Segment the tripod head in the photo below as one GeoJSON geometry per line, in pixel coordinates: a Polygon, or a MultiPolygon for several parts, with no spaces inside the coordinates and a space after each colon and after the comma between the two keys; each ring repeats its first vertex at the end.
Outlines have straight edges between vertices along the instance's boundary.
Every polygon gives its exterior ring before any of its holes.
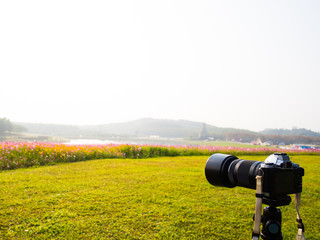
{"type": "Polygon", "coordinates": [[[262,226],[261,235],[262,239],[269,240],[282,240],[283,236],[281,231],[282,215],[280,209],[272,206],[268,207],[265,207],[263,211],[262,219],[262,226]]]}
{"type": "Polygon", "coordinates": [[[281,230],[282,217],[281,210],[275,207],[280,206],[289,205],[291,201],[291,197],[287,195],[271,198],[266,196],[262,197],[262,203],[270,206],[263,209],[263,214],[261,218],[262,226],[261,235],[262,239],[271,240],[282,240],[283,236],[281,230]]]}

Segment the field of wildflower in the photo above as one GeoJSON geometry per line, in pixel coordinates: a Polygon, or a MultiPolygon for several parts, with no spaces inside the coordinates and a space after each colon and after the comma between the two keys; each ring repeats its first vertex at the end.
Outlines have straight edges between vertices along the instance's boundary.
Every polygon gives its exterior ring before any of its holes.
{"type": "Polygon", "coordinates": [[[206,146],[170,145],[138,145],[118,144],[96,145],[69,145],[63,144],[41,143],[7,142],[0,142],[0,171],[5,170],[32,167],[33,166],[52,165],[60,163],[69,163],[96,159],[117,158],[145,158],[183,156],[208,156],[217,152],[239,156],[244,155],[268,155],[275,152],[285,152],[291,155],[320,155],[320,149],[316,150],[279,149],[275,148],[248,148],[221,146],[206,146]]]}

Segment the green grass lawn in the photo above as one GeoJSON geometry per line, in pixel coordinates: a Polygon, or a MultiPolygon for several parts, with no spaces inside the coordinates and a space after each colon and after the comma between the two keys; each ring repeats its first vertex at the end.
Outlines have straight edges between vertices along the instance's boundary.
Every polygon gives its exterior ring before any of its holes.
{"type": "MultiPolygon", "coordinates": [[[[253,225],[252,217],[255,205],[255,191],[239,187],[231,189],[220,187],[214,187],[207,182],[204,175],[204,167],[208,157],[169,157],[142,159],[112,159],[98,160],[0,172],[0,239],[250,239],[253,225]]],[[[320,156],[302,156],[296,155],[290,159],[304,168],[303,187],[301,213],[306,229],[306,239],[320,239],[320,176],[320,156]]],[[[293,202],[289,206],[281,207],[283,219],[282,230],[285,239],[294,239],[297,232],[295,219],[296,215],[293,202]]],[[[264,156],[242,156],[243,159],[264,160],[264,156]]]]}

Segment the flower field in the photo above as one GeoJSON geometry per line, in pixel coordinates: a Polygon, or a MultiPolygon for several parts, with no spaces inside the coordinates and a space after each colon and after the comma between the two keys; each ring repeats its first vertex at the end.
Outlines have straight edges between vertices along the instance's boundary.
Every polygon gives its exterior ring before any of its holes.
{"type": "Polygon", "coordinates": [[[97,159],[116,158],[147,158],[167,156],[195,156],[206,155],[208,156],[214,153],[219,152],[238,156],[245,155],[268,155],[275,152],[285,152],[291,155],[299,154],[312,155],[320,155],[320,150],[302,150],[267,148],[248,148],[232,147],[210,146],[195,146],[177,145],[173,146],[159,145],[137,145],[119,144],[97,145],[73,145],[42,143],[32,143],[0,142],[0,170],[5,170],[30,167],[32,166],[49,165],[60,163],[74,162],[97,159]]]}

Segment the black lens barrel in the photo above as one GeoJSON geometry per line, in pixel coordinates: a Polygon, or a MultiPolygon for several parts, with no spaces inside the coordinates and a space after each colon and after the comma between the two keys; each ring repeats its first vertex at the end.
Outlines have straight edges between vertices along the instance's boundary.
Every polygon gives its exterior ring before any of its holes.
{"type": "Polygon", "coordinates": [[[258,161],[243,160],[231,155],[216,153],[211,156],[207,161],[205,168],[205,174],[207,179],[210,184],[217,186],[222,186],[231,188],[236,186],[240,186],[248,188],[255,189],[256,187],[256,182],[255,177],[262,162],[258,161]]]}
{"type": "Polygon", "coordinates": [[[255,178],[259,168],[262,163],[263,162],[238,159],[232,162],[229,167],[228,174],[229,179],[231,183],[235,186],[240,186],[253,189],[256,189],[256,180],[255,178]]]}
{"type": "Polygon", "coordinates": [[[230,181],[228,177],[228,170],[229,166],[234,160],[238,159],[237,157],[230,155],[229,155],[217,153],[211,156],[207,161],[205,168],[205,174],[207,179],[210,184],[218,186],[232,187],[236,187],[230,181]]]}

